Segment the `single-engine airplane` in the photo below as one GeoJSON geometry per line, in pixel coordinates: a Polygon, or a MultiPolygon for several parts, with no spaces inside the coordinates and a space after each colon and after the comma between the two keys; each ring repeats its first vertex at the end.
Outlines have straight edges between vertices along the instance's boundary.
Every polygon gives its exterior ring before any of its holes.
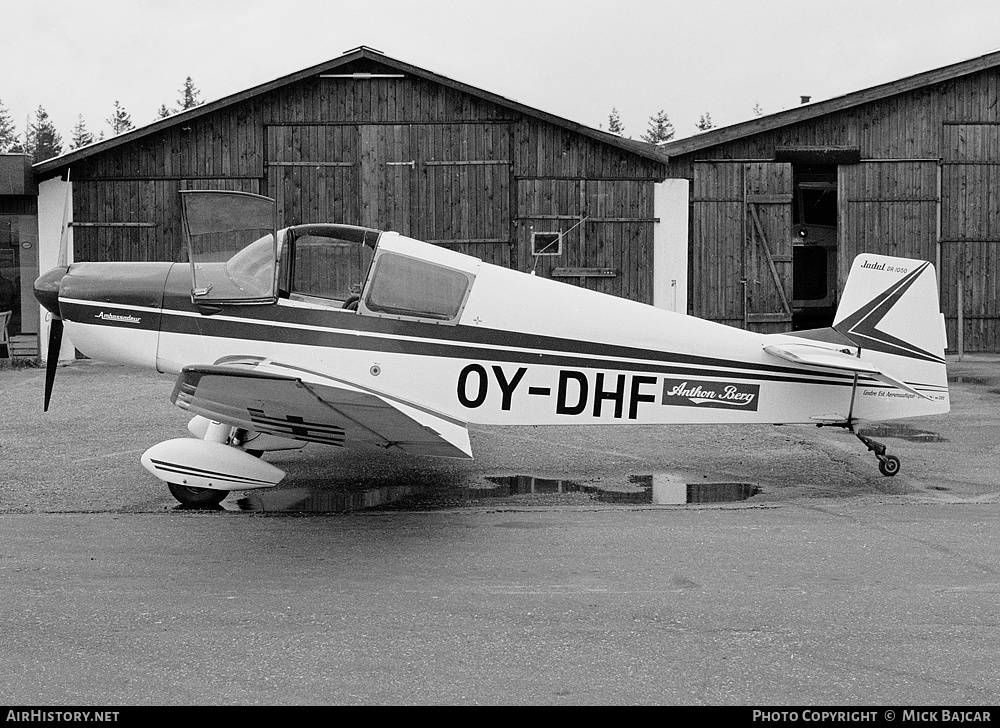
{"type": "Polygon", "coordinates": [[[187,191],[180,193],[190,263],[66,263],[64,239],[60,264],[35,282],[36,297],[52,315],[45,382],[45,409],[49,404],[64,324],[73,345],[93,359],[144,366],[177,377],[171,402],[191,412],[190,437],[169,440],[149,448],[140,460],[183,505],[216,506],[229,492],[276,486],[285,473],[262,459],[261,453],[313,444],[373,447],[419,455],[472,458],[468,424],[525,425],[734,423],[810,424],[848,428],[875,454],[882,474],[896,475],[901,462],[881,444],[855,431],[859,423],[947,412],[950,405],[944,353],[945,337],[934,269],[929,262],[863,253],[854,261],[832,328],[783,334],[753,333],[501,267],[393,232],[339,224],[304,224],[277,230],[274,200],[239,192],[187,191]]]}

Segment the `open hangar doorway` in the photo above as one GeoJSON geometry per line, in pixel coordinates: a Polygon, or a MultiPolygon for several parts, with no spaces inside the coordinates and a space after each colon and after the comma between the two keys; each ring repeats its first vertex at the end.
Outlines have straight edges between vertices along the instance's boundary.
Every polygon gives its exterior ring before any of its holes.
{"type": "Polygon", "coordinates": [[[793,164],[792,237],[792,330],[804,330],[832,326],[837,305],[838,208],[838,174],[836,164],[793,164]]]}
{"type": "Polygon", "coordinates": [[[740,235],[733,225],[719,235],[706,235],[710,216],[725,217],[726,179],[731,179],[729,194],[732,200],[737,178],[742,180],[742,236],[744,240],[740,272],[744,293],[742,326],[749,330],[774,333],[830,327],[835,317],[838,295],[842,195],[840,188],[841,166],[838,161],[826,161],[828,155],[796,149],[784,151],[777,161],[749,161],[741,164],[737,175],[736,162],[704,162],[695,166],[695,203],[692,214],[704,224],[695,230],[694,240],[701,241],[740,235]]]}

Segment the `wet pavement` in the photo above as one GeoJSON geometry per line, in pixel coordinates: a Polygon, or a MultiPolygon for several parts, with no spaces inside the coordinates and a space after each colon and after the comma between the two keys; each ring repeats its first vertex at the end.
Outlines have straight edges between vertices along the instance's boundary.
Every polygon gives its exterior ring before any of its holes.
{"type": "Polygon", "coordinates": [[[0,431],[0,611],[0,690],[13,702],[40,704],[988,704],[995,702],[1000,631],[993,616],[1000,589],[1000,476],[1000,359],[976,358],[951,365],[953,411],[946,416],[870,424],[865,431],[903,460],[900,475],[883,478],[873,457],[850,432],[809,427],[687,427],[473,428],[474,462],[395,457],[316,447],[266,456],[290,474],[276,490],[232,494],[218,512],[184,511],[137,462],[145,447],[185,432],[186,416],[168,403],[172,381],[122,367],[85,364],[60,369],[51,412],[41,414],[41,370],[0,371],[0,398],[8,417],[0,431]]]}
{"type": "Polygon", "coordinates": [[[223,502],[219,509],[276,513],[345,513],[369,510],[420,511],[467,507],[488,507],[493,503],[504,503],[519,497],[526,503],[536,500],[540,503],[564,496],[567,503],[574,495],[581,502],[639,505],[684,505],[741,502],[760,492],[759,486],[749,483],[686,483],[682,478],[666,473],[646,475],[629,475],[624,486],[617,489],[599,482],[591,483],[521,475],[487,477],[484,487],[453,486],[441,488],[426,484],[392,485],[360,488],[348,486],[325,488],[286,487],[248,492],[223,502]]]}
{"type": "MultiPolygon", "coordinates": [[[[472,462],[411,458],[309,445],[304,450],[267,454],[266,458],[289,474],[277,489],[231,495],[221,506],[225,510],[263,512],[342,513],[372,509],[415,510],[505,505],[574,505],[697,506],[713,503],[782,503],[800,498],[893,497],[930,500],[991,498],[997,491],[990,459],[997,456],[993,428],[1000,401],[1000,360],[983,358],[950,363],[953,409],[948,415],[868,424],[859,431],[884,443],[902,462],[901,473],[892,479],[879,475],[876,460],[852,434],[835,428],[753,426],[635,427],[623,426],[503,428],[472,427],[471,438],[476,458],[472,462]]],[[[178,507],[162,485],[138,465],[139,454],[158,441],[186,435],[186,414],[168,403],[173,380],[133,369],[86,362],[60,368],[51,411],[40,412],[42,370],[0,371],[9,425],[0,430],[0,475],[5,482],[0,512],[157,512],[178,507]]]]}

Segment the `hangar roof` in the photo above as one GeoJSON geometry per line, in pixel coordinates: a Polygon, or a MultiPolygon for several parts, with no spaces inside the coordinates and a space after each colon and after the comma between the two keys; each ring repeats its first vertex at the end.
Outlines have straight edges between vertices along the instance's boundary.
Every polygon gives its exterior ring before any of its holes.
{"type": "Polygon", "coordinates": [[[808,104],[741,123],[710,130],[694,136],[659,144],[658,149],[669,157],[673,158],[750,136],[820,117],[824,115],[873,102],[992,68],[1000,65],[1000,50],[985,55],[862,90],[824,101],[808,104]]]}
{"type": "Polygon", "coordinates": [[[384,67],[452,88],[517,112],[564,128],[645,158],[666,163],[666,158],[653,144],[627,139],[568,120],[518,103],[503,97],[433,73],[390,57],[366,45],[345,52],[342,56],[217,100],[200,105],[122,134],[71,151],[33,165],[36,178],[52,177],[74,163],[118,146],[132,142],[178,124],[185,123],[218,110],[323,73],[328,73],[359,61],[373,61],[384,67]]]}

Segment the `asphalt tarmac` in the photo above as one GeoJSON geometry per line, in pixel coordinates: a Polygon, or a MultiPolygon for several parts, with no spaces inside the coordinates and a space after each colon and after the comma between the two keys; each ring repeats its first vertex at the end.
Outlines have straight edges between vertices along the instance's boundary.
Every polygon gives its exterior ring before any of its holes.
{"type": "Polygon", "coordinates": [[[1000,451],[996,438],[1000,396],[1000,362],[983,358],[951,364],[953,412],[872,429],[903,462],[899,476],[885,479],[861,444],[846,432],[804,427],[477,428],[471,433],[477,459],[471,463],[362,454],[317,447],[267,457],[290,474],[274,493],[231,495],[219,512],[184,511],[138,463],[139,453],[157,441],[183,435],[186,416],[168,403],[172,381],[126,368],[85,363],[60,368],[50,413],[41,414],[41,370],[0,370],[0,615],[0,691],[6,703],[41,705],[529,704],[534,705],[992,705],[998,695],[1000,544],[995,536],[1000,507],[1000,451]]]}

